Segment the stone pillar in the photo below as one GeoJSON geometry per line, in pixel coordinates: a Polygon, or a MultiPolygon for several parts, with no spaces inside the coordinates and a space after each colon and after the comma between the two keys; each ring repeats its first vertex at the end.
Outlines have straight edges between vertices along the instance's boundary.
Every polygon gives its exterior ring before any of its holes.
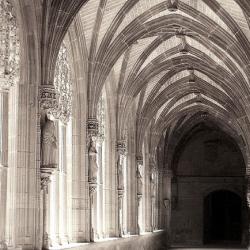
{"type": "Polygon", "coordinates": [[[48,200],[48,186],[50,182],[50,178],[53,173],[57,167],[57,143],[56,130],[55,125],[53,120],[51,120],[53,116],[57,118],[58,98],[53,85],[42,85],[40,89],[40,101],[41,123],[41,153],[40,151],[41,159],[40,165],[41,181],[41,185],[43,200],[43,238],[42,249],[49,249],[50,245],[48,234],[49,230],[49,219],[48,215],[49,211],[48,200]]]}
{"type": "Polygon", "coordinates": [[[124,163],[126,151],[126,145],[124,140],[119,140],[117,143],[117,181],[118,201],[118,231],[119,237],[122,237],[123,233],[123,209],[124,189],[124,163]]]}
{"type": "Polygon", "coordinates": [[[140,234],[141,232],[141,223],[140,225],[142,215],[141,212],[141,202],[143,194],[142,189],[143,191],[143,179],[142,174],[143,160],[142,156],[137,156],[136,161],[137,159],[137,173],[136,171],[137,177],[137,233],[140,234]]]}
{"type": "Polygon", "coordinates": [[[170,245],[171,235],[171,224],[170,226],[171,219],[171,215],[172,203],[174,208],[176,207],[177,197],[177,193],[172,194],[172,182],[173,174],[171,170],[167,169],[166,168],[163,172],[163,188],[164,186],[163,195],[163,202],[164,208],[163,206],[164,212],[163,210],[164,222],[164,227],[167,233],[168,240],[167,238],[168,245],[170,245]],[[174,200],[171,199],[174,197],[174,200]]]}
{"type": "Polygon", "coordinates": [[[248,225],[247,236],[242,238],[246,238],[246,240],[242,240],[247,242],[243,242],[243,244],[246,243],[248,244],[248,250],[250,247],[250,176],[247,172],[246,179],[246,195],[247,201],[248,217],[248,225]]]}
{"type": "Polygon", "coordinates": [[[43,232],[42,249],[49,249],[50,244],[49,243],[48,230],[49,232],[49,219],[48,214],[49,210],[48,201],[48,185],[50,182],[50,175],[53,173],[48,173],[48,175],[47,175],[44,173],[42,173],[41,176],[41,187],[42,193],[43,211],[42,209],[43,217],[43,222],[42,220],[43,226],[43,232]]]}
{"type": "Polygon", "coordinates": [[[90,242],[94,242],[96,231],[97,233],[97,193],[96,195],[97,187],[97,180],[98,172],[97,157],[96,142],[98,131],[98,123],[97,119],[93,118],[89,118],[87,123],[88,145],[88,173],[89,191],[90,213],[89,219],[90,231],[90,242]]]}
{"type": "Polygon", "coordinates": [[[150,163],[150,188],[151,206],[151,231],[157,230],[156,229],[156,196],[156,187],[157,183],[156,182],[156,168],[154,163],[150,163]]]}
{"type": "Polygon", "coordinates": [[[97,142],[97,146],[96,146],[98,154],[97,153],[98,173],[98,177],[97,196],[97,205],[98,213],[97,218],[98,216],[97,227],[97,238],[102,238],[104,237],[103,222],[104,224],[103,207],[103,157],[104,137],[100,135],[98,135],[97,142]]]}
{"type": "Polygon", "coordinates": [[[0,218],[0,243],[5,241],[4,237],[5,237],[6,214],[7,190],[7,181],[8,149],[8,90],[0,87],[0,209],[1,213],[0,218]]]}

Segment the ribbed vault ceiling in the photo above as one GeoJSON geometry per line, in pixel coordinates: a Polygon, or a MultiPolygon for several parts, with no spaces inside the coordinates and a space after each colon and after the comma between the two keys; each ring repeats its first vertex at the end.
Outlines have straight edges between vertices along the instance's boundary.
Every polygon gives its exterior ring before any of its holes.
{"type": "Polygon", "coordinates": [[[115,0],[89,0],[81,9],[80,14],[89,60],[89,95],[94,107],[98,98],[94,97],[100,95],[103,86],[111,71],[118,87],[118,136],[122,137],[130,107],[136,99],[138,104],[137,119],[137,134],[138,148],[140,148],[145,131],[153,120],[155,129],[161,130],[160,134],[166,130],[166,126],[170,126],[181,118],[183,124],[191,119],[184,118],[187,112],[193,118],[197,112],[208,112],[216,119],[220,119],[234,131],[242,134],[247,133],[242,121],[248,118],[249,110],[250,44],[250,32],[249,25],[250,5],[247,0],[115,0]]]}

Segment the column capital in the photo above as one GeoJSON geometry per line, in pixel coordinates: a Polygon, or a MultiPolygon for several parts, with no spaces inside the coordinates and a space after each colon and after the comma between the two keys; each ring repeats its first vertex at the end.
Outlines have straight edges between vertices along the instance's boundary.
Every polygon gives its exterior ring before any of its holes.
{"type": "Polygon", "coordinates": [[[140,202],[142,198],[142,194],[137,194],[137,198],[138,202],[140,202]]]}
{"type": "Polygon", "coordinates": [[[124,190],[122,189],[118,189],[118,197],[121,198],[124,196],[124,190]]]}
{"type": "Polygon", "coordinates": [[[141,155],[137,155],[136,157],[136,161],[138,165],[143,165],[143,156],[141,155]]]}
{"type": "Polygon", "coordinates": [[[118,153],[122,155],[125,155],[127,150],[126,141],[124,140],[117,140],[116,148],[118,153]]]}
{"type": "Polygon", "coordinates": [[[40,86],[40,106],[41,110],[45,111],[47,114],[51,114],[56,117],[57,116],[56,112],[57,112],[59,107],[58,98],[59,98],[58,93],[57,94],[53,84],[45,84],[40,86]]]}
{"type": "Polygon", "coordinates": [[[40,169],[41,173],[41,190],[47,191],[48,187],[48,185],[51,181],[51,176],[56,168],[45,167],[41,167],[40,169]]]}
{"type": "Polygon", "coordinates": [[[97,118],[91,117],[93,118],[88,118],[87,123],[87,132],[90,137],[95,136],[95,138],[98,134],[98,130],[99,126],[98,127],[98,122],[97,118]]]}

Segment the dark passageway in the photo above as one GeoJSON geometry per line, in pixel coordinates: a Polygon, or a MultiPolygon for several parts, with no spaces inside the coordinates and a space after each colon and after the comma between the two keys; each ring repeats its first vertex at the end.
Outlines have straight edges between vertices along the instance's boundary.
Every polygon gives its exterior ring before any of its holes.
{"type": "Polygon", "coordinates": [[[242,227],[242,220],[241,216],[242,206],[241,198],[236,194],[232,192],[224,190],[220,190],[211,193],[205,197],[204,202],[204,243],[217,243],[221,244],[226,243],[241,243],[242,227]]]}

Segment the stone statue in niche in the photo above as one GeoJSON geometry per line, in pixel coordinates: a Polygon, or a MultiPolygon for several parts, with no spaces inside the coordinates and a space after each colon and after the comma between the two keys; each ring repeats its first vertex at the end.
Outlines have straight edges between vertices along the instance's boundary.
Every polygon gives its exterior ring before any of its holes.
{"type": "Polygon", "coordinates": [[[97,174],[98,170],[97,159],[97,151],[95,146],[95,142],[91,139],[88,151],[89,161],[89,181],[93,183],[96,183],[97,181],[97,174]]]}
{"type": "Polygon", "coordinates": [[[45,119],[45,123],[43,127],[42,128],[41,150],[41,165],[42,167],[55,168],[57,164],[56,158],[57,140],[55,133],[56,131],[55,125],[53,121],[51,120],[46,116],[45,119]]]}
{"type": "Polygon", "coordinates": [[[155,177],[156,173],[154,167],[151,171],[150,179],[151,185],[151,196],[154,197],[156,192],[156,175],[155,177]]]}
{"type": "Polygon", "coordinates": [[[118,157],[117,169],[118,179],[118,188],[119,190],[123,190],[124,188],[124,182],[123,167],[123,157],[124,156],[120,155],[118,157]]]}
{"type": "Polygon", "coordinates": [[[142,192],[142,188],[143,184],[142,181],[142,177],[139,167],[137,169],[137,194],[140,194],[141,196],[142,192]]]}

